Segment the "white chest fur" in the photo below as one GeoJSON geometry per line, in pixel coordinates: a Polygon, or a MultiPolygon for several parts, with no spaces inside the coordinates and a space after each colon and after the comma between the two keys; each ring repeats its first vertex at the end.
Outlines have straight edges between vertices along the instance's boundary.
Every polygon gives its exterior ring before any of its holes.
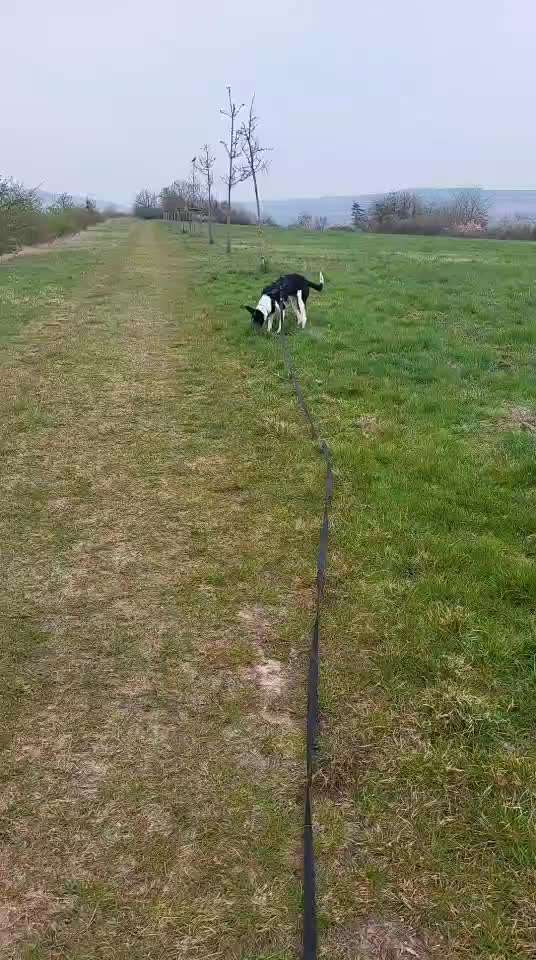
{"type": "Polygon", "coordinates": [[[271,313],[272,305],[271,298],[267,294],[263,294],[260,299],[257,305],[257,309],[262,312],[265,318],[271,313]]]}

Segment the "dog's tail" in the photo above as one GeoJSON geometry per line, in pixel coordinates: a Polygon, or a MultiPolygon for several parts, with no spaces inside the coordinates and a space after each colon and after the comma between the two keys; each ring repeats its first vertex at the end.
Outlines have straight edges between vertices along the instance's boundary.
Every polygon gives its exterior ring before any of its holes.
{"type": "Polygon", "coordinates": [[[310,287],[318,291],[322,291],[324,287],[324,277],[322,272],[320,270],[320,282],[318,283],[313,282],[309,280],[308,281],[310,287]]]}

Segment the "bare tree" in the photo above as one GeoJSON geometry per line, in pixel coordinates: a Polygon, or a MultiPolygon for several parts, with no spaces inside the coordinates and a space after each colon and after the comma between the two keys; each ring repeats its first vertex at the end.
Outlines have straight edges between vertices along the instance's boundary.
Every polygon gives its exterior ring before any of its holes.
{"type": "Polygon", "coordinates": [[[413,219],[424,212],[424,207],[422,202],[416,194],[408,191],[391,192],[379,198],[373,205],[371,211],[373,221],[377,224],[392,224],[400,221],[413,219]]]}
{"type": "Polygon", "coordinates": [[[53,206],[60,210],[65,210],[70,209],[74,207],[74,199],[70,194],[66,193],[60,193],[55,199],[53,206]]]}
{"type": "Polygon", "coordinates": [[[318,232],[325,232],[327,225],[328,221],[326,215],[321,217],[316,217],[313,222],[312,229],[318,232]]]}
{"type": "Polygon", "coordinates": [[[489,201],[480,188],[465,188],[457,190],[453,194],[452,209],[454,222],[458,224],[476,223],[483,229],[487,227],[489,216],[489,201]]]}
{"type": "Polygon", "coordinates": [[[266,173],[268,168],[268,161],[264,155],[273,148],[261,147],[257,135],[258,118],[254,113],[254,103],[255,97],[253,96],[250,106],[247,122],[243,122],[240,128],[239,133],[241,140],[241,149],[245,164],[243,165],[244,179],[252,178],[253,182],[256,204],[258,225],[262,223],[257,174],[266,173]]]}
{"type": "Polygon", "coordinates": [[[160,205],[158,196],[153,192],[147,189],[142,189],[136,196],[134,204],[134,216],[144,219],[160,219],[162,215],[162,208],[160,205]]]}
{"type": "Polygon", "coordinates": [[[201,155],[197,158],[196,163],[197,169],[201,176],[205,179],[207,192],[208,216],[208,229],[209,245],[214,243],[212,224],[212,197],[213,175],[212,170],[215,163],[215,155],[212,155],[208,143],[202,147],[201,155]]]}
{"type": "Polygon", "coordinates": [[[399,191],[395,196],[395,208],[397,217],[402,220],[415,218],[422,210],[422,204],[419,197],[416,194],[409,191],[399,191]]]}
{"type": "MultiPolygon", "coordinates": [[[[197,164],[196,157],[196,168],[188,180],[175,180],[170,184],[162,189],[160,193],[160,204],[165,219],[179,221],[182,225],[182,233],[192,228],[192,211],[207,212],[207,197],[196,176],[201,170],[197,164]]],[[[211,208],[214,213],[214,200],[211,208]]]]}
{"type": "Polygon", "coordinates": [[[162,188],[159,199],[165,219],[169,219],[174,220],[179,219],[181,214],[184,209],[186,204],[180,184],[175,181],[167,187],[162,188]]]}
{"type": "Polygon", "coordinates": [[[192,170],[191,181],[191,186],[192,204],[195,205],[197,194],[197,183],[196,179],[197,161],[197,156],[193,156],[191,163],[192,170]]]}
{"type": "Polygon", "coordinates": [[[250,174],[236,164],[241,152],[241,135],[238,126],[238,116],[244,104],[238,105],[232,101],[231,87],[227,86],[229,105],[228,110],[221,109],[220,113],[229,120],[229,142],[220,141],[226,152],[228,161],[228,168],[227,173],[222,179],[227,188],[227,236],[226,247],[227,253],[231,253],[231,235],[230,231],[231,209],[231,194],[233,187],[249,178],[250,174]]]}
{"type": "Polygon", "coordinates": [[[306,230],[311,230],[313,226],[313,218],[311,214],[307,212],[302,212],[298,217],[295,223],[295,226],[306,230]]]}
{"type": "Polygon", "coordinates": [[[263,247],[262,223],[258,183],[258,174],[267,172],[268,162],[265,155],[271,148],[261,146],[257,134],[258,117],[254,114],[254,106],[255,96],[253,96],[251,102],[247,121],[243,122],[239,130],[240,143],[243,160],[242,171],[245,179],[252,178],[254,189],[257,214],[257,224],[259,232],[261,248],[261,269],[267,271],[267,263],[263,247]]]}
{"type": "Polygon", "coordinates": [[[190,208],[188,220],[190,233],[195,230],[194,212],[199,205],[196,175],[196,170],[197,156],[193,156],[191,163],[190,199],[190,208]]]}

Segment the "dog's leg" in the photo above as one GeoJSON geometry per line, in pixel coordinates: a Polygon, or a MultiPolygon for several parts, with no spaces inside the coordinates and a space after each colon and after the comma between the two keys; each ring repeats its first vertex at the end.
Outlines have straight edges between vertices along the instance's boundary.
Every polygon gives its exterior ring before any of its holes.
{"type": "Polygon", "coordinates": [[[297,292],[297,299],[299,307],[302,328],[304,328],[307,321],[307,317],[301,289],[299,290],[297,292]]]}
{"type": "Polygon", "coordinates": [[[278,328],[277,333],[280,334],[282,329],[282,325],[284,321],[285,317],[285,310],[286,309],[282,308],[279,313],[279,324],[278,328]]]}
{"type": "Polygon", "coordinates": [[[297,320],[299,326],[301,323],[301,316],[299,310],[298,311],[297,301],[293,296],[290,301],[292,308],[297,320]]]}
{"type": "Polygon", "coordinates": [[[267,322],[267,332],[271,334],[273,321],[273,316],[271,313],[268,317],[267,322]]]}

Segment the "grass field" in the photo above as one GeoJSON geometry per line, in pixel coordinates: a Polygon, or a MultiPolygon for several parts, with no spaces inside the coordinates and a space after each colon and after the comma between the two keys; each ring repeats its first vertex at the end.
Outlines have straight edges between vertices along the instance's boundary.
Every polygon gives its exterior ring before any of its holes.
{"type": "MultiPolygon", "coordinates": [[[[94,228],[71,246],[0,266],[0,392],[2,439],[0,527],[5,585],[0,601],[1,747],[0,953],[10,959],[291,960],[299,949],[304,683],[323,472],[297,410],[277,340],[253,332],[239,303],[255,303],[263,279],[256,272],[256,231],[236,227],[233,259],[226,259],[221,236],[213,249],[165,224],[124,221],[94,228]]],[[[337,477],[323,646],[321,763],[315,786],[322,956],[328,960],[536,958],[535,726],[536,654],[536,292],[531,244],[273,231],[268,232],[272,276],[289,269],[327,276],[324,294],[311,294],[308,329],[298,332],[290,319],[291,349],[306,393],[334,453],[337,477]]]]}

